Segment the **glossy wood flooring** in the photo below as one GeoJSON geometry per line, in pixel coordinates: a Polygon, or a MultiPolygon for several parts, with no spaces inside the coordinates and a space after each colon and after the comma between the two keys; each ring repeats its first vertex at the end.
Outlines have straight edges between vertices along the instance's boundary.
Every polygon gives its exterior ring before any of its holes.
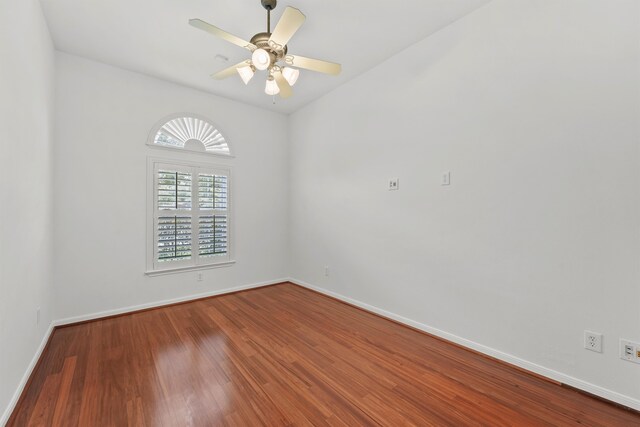
{"type": "Polygon", "coordinates": [[[378,425],[460,426],[473,425],[499,426],[560,425],[619,426],[640,425],[639,415],[562,387],[490,359],[291,284],[284,284],[58,329],[12,418],[10,426],[260,426],[322,425],[341,426],[378,425]]]}

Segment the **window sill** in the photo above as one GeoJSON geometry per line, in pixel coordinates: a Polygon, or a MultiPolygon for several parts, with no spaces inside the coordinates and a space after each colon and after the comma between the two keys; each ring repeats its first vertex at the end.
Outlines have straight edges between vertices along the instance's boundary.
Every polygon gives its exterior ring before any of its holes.
{"type": "Polygon", "coordinates": [[[152,277],[165,275],[176,274],[186,272],[202,270],[218,268],[229,267],[235,264],[235,260],[231,260],[233,261],[228,261],[212,264],[183,267],[160,270],[156,270],[146,271],[145,275],[152,277]]]}

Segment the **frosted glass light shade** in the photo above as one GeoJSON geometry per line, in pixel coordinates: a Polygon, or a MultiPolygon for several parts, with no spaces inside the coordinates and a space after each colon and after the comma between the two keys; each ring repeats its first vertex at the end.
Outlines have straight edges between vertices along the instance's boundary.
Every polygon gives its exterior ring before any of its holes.
{"type": "Polygon", "coordinates": [[[249,83],[249,82],[253,77],[255,73],[251,67],[252,66],[245,66],[236,69],[241,78],[245,84],[245,85],[249,83]]]}
{"type": "Polygon", "coordinates": [[[299,76],[300,72],[298,69],[288,68],[288,67],[283,69],[282,73],[285,79],[286,79],[290,86],[294,86],[299,76]]]}
{"type": "Polygon", "coordinates": [[[252,61],[254,66],[259,70],[265,70],[269,67],[271,62],[271,58],[269,54],[266,50],[262,49],[256,49],[252,55],[252,61]]]}
{"type": "Polygon", "coordinates": [[[268,95],[277,95],[280,91],[280,90],[277,84],[273,78],[271,78],[266,81],[265,92],[268,95]]]}

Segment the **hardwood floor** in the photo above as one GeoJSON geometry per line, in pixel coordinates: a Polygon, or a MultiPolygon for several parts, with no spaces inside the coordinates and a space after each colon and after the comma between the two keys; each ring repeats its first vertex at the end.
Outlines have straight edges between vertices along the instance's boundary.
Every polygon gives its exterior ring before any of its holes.
{"type": "Polygon", "coordinates": [[[638,414],[592,398],[459,347],[291,284],[283,284],[57,329],[8,425],[10,426],[210,426],[214,425],[257,426],[321,425],[342,426],[375,425],[463,426],[470,425],[505,426],[554,425],[625,426],[640,425],[638,414]]]}

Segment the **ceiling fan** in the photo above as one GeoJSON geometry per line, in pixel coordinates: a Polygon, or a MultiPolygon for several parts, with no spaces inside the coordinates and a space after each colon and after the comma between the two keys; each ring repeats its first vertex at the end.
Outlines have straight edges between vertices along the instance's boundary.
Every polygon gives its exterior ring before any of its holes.
{"type": "Polygon", "coordinates": [[[306,19],[305,15],[297,9],[292,7],[287,7],[273,32],[271,32],[271,11],[277,7],[277,0],[261,0],[261,4],[267,11],[267,31],[255,34],[248,42],[221,29],[199,19],[189,19],[189,24],[199,29],[203,30],[252,52],[251,59],[238,63],[211,76],[216,79],[224,79],[238,73],[245,84],[249,83],[257,70],[268,71],[265,93],[269,95],[279,95],[283,98],[289,98],[293,93],[291,87],[296,83],[300,72],[297,68],[305,69],[337,76],[341,71],[341,65],[335,63],[289,54],[287,44],[306,19]]]}

